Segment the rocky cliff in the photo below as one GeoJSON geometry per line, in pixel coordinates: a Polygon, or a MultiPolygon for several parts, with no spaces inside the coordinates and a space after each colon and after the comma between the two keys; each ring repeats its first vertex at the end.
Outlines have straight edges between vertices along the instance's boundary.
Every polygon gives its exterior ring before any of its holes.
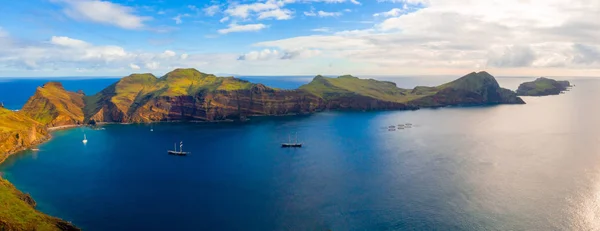
{"type": "Polygon", "coordinates": [[[43,124],[55,126],[92,122],[114,122],[137,123],[159,121],[199,120],[202,121],[243,120],[249,116],[302,114],[328,110],[400,110],[453,105],[518,104],[524,103],[514,92],[500,87],[494,77],[485,72],[471,73],[452,82],[435,87],[417,87],[413,89],[398,88],[395,83],[370,79],[362,79],[348,75],[332,78],[317,76],[309,83],[295,90],[280,90],[231,77],[219,77],[192,69],[177,69],[159,78],[151,74],[133,74],[122,79],[95,95],[91,96],[65,91],[59,83],[49,83],[40,88],[24,107],[23,112],[43,124]]]}
{"type": "Polygon", "coordinates": [[[427,94],[423,97],[414,100],[409,103],[423,107],[434,107],[460,105],[479,105],[502,104],[525,104],[525,102],[512,91],[507,89],[501,88],[495,78],[487,72],[473,72],[469,74],[449,83],[444,84],[431,89],[426,89],[427,94]]]}
{"type": "MultiPolygon", "coordinates": [[[[0,230],[79,230],[69,223],[59,219],[45,215],[35,209],[36,202],[30,196],[19,191],[7,181],[0,177],[0,230]]],[[[48,139],[49,135],[45,125],[32,119],[23,113],[14,112],[0,107],[0,163],[4,161],[10,154],[32,147],[48,139]]]]}
{"type": "Polygon", "coordinates": [[[38,88],[35,93],[27,102],[22,109],[21,112],[39,122],[49,127],[53,127],[67,125],[82,124],[84,120],[83,108],[84,108],[83,94],[67,91],[63,87],[61,83],[57,82],[50,82],[38,88]]]}
{"type": "Polygon", "coordinates": [[[49,135],[44,125],[19,112],[14,112],[0,107],[0,163],[11,154],[18,151],[29,148],[42,142],[48,139],[49,135]]]}
{"type": "Polygon", "coordinates": [[[571,85],[569,81],[557,81],[552,79],[541,77],[533,81],[520,84],[517,90],[517,94],[523,96],[540,96],[553,95],[557,95],[564,91],[568,89],[571,85]]]}

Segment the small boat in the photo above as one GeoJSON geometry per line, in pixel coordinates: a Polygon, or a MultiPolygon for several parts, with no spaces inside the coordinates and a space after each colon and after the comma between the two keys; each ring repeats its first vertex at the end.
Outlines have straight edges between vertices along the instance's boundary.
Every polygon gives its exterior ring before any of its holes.
{"type": "Polygon", "coordinates": [[[303,144],[302,143],[298,143],[297,140],[297,133],[296,135],[295,142],[291,142],[291,138],[288,134],[288,143],[282,143],[281,146],[283,148],[298,148],[302,147],[303,144]]]}
{"type": "Polygon", "coordinates": [[[388,129],[388,131],[396,131],[396,129],[395,129],[391,128],[393,129],[388,129]]]}
{"type": "Polygon", "coordinates": [[[41,149],[36,148],[32,148],[31,151],[35,151],[36,152],[40,150],[41,149]]]}
{"type": "Polygon", "coordinates": [[[183,152],[182,147],[183,147],[183,143],[181,140],[180,144],[180,148],[179,151],[177,151],[176,144],[175,142],[174,146],[174,150],[168,150],[168,154],[173,155],[187,155],[191,153],[192,152],[183,152]]]}
{"type": "Polygon", "coordinates": [[[404,125],[411,126],[412,126],[412,123],[407,123],[404,125]]]}
{"type": "Polygon", "coordinates": [[[394,128],[396,127],[392,125],[387,128],[391,128],[389,129],[394,128]]]}
{"type": "Polygon", "coordinates": [[[88,141],[85,134],[84,133],[84,138],[82,142],[83,142],[85,145],[88,141]]]}

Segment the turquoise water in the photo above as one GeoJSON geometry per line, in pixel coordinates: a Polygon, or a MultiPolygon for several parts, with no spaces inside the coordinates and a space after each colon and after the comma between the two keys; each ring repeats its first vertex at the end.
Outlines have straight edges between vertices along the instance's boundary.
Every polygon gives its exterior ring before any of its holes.
{"type": "MultiPolygon", "coordinates": [[[[600,129],[600,110],[597,106],[600,79],[575,79],[576,88],[566,94],[546,97],[525,97],[526,105],[429,109],[414,111],[345,113],[331,112],[295,117],[255,118],[250,123],[176,123],[154,124],[152,133],[149,125],[107,125],[105,130],[75,129],[55,132],[53,140],[40,146],[39,153],[27,152],[11,157],[0,166],[0,172],[20,189],[31,194],[38,202],[39,210],[71,221],[87,230],[400,230],[596,230],[600,223],[600,129]],[[299,149],[281,149],[279,143],[286,141],[288,133],[296,133],[306,147],[299,149]],[[170,156],[165,152],[181,139],[192,154],[186,157],[170,156]],[[390,132],[386,126],[413,122],[413,128],[390,132]],[[84,131],[90,141],[86,146],[81,142],[84,131]]],[[[501,85],[514,89],[518,83],[530,79],[502,78],[501,85]]]]}

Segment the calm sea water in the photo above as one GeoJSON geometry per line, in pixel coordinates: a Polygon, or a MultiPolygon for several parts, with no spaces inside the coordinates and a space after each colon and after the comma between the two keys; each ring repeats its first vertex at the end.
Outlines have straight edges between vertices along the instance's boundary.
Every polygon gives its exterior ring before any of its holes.
{"type": "MultiPolygon", "coordinates": [[[[348,113],[330,112],[296,117],[255,118],[249,123],[204,124],[200,123],[154,124],[152,133],[149,125],[108,125],[105,130],[75,129],[55,132],[53,140],[40,146],[40,152],[24,152],[10,158],[0,166],[0,172],[20,189],[31,194],[37,201],[40,210],[73,222],[86,230],[407,230],[598,230],[600,226],[600,129],[600,108],[596,106],[600,93],[600,79],[575,79],[576,88],[566,94],[546,97],[525,97],[526,105],[430,109],[414,111],[348,113]],[[295,132],[306,147],[299,149],[281,149],[278,145],[295,132]],[[186,157],[168,156],[165,151],[181,140],[192,154],[186,157]],[[413,128],[390,132],[386,126],[413,122],[413,128]],[[90,143],[82,145],[83,132],[87,134],[90,143]]],[[[501,85],[514,89],[521,82],[531,78],[500,78],[501,85]]],[[[401,85],[420,85],[420,79],[395,79],[401,85]]],[[[447,81],[441,78],[425,82],[447,81]]]]}

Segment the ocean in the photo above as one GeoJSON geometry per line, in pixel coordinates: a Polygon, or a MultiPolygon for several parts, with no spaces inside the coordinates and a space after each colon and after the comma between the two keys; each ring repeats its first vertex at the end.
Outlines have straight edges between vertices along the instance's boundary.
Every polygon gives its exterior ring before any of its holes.
{"type": "MultiPolygon", "coordinates": [[[[600,226],[600,129],[600,109],[596,106],[600,93],[600,78],[566,78],[577,86],[565,94],[543,97],[523,97],[527,104],[376,112],[326,112],[303,116],[277,117],[254,117],[248,123],[168,123],[129,125],[107,125],[103,131],[82,128],[53,132],[53,139],[41,145],[39,152],[26,151],[11,157],[0,166],[0,172],[19,189],[32,195],[41,211],[65,219],[86,230],[491,230],[597,230],[600,226]],[[191,155],[185,157],[167,155],[166,151],[182,140],[191,155]],[[290,134],[306,145],[299,149],[282,149],[279,144],[287,141],[290,134]],[[387,126],[412,123],[413,127],[389,132],[387,126]],[[90,141],[85,145],[81,142],[84,132],[90,141]]],[[[32,83],[14,79],[0,82],[0,98],[17,110],[41,82],[32,83]]],[[[309,81],[311,77],[246,77],[252,81],[260,81],[279,88],[294,88],[309,81]]],[[[91,95],[116,80],[64,80],[66,89],[83,89],[91,95]]],[[[400,86],[435,85],[454,79],[450,77],[389,78],[400,86]]],[[[501,85],[514,90],[520,83],[534,78],[497,78],[501,85]]]]}

